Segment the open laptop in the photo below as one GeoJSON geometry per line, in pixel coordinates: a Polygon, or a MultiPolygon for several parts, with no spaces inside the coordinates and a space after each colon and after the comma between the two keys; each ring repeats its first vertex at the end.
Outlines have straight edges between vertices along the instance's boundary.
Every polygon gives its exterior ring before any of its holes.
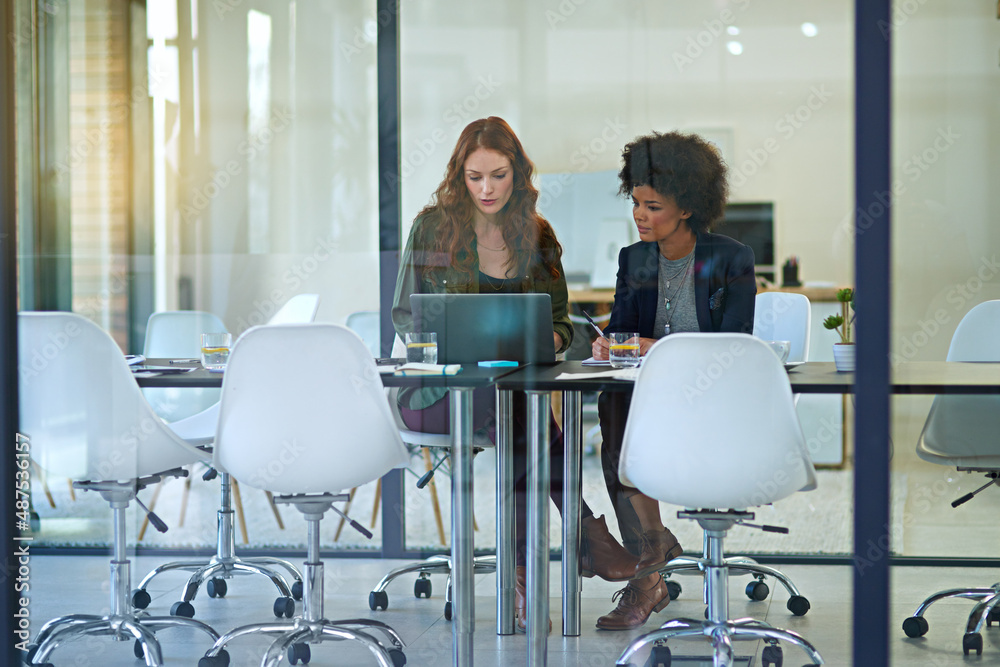
{"type": "Polygon", "coordinates": [[[537,363],[551,363],[555,361],[551,300],[549,294],[529,293],[519,294],[500,293],[496,294],[412,294],[411,302],[415,331],[437,333],[438,363],[443,364],[501,360],[537,363]]]}

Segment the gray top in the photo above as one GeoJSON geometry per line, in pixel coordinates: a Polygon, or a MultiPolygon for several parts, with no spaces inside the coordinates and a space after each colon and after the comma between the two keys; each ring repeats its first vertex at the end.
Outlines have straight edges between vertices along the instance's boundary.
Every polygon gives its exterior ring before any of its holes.
{"type": "Polygon", "coordinates": [[[655,338],[662,338],[665,334],[665,325],[669,323],[671,333],[700,331],[696,313],[694,267],[694,248],[691,253],[677,260],[670,260],[658,253],[658,298],[654,329],[655,338]],[[665,305],[669,298],[669,310],[665,305]]]}

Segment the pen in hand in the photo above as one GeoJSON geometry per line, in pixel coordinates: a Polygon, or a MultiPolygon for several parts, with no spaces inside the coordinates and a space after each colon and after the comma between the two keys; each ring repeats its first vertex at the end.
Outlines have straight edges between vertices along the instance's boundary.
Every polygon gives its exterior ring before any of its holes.
{"type": "Polygon", "coordinates": [[[605,337],[603,332],[594,321],[591,317],[586,311],[581,309],[581,311],[595,331],[596,331],[599,337],[605,337]]]}

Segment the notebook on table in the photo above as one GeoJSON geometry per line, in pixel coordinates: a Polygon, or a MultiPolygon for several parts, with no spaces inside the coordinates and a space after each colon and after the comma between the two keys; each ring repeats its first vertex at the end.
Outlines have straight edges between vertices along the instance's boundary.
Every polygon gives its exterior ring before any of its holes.
{"type": "Polygon", "coordinates": [[[533,293],[523,294],[499,293],[495,294],[412,294],[411,302],[415,331],[437,333],[438,364],[461,364],[495,360],[506,360],[527,363],[555,363],[551,300],[550,295],[533,293]]]}

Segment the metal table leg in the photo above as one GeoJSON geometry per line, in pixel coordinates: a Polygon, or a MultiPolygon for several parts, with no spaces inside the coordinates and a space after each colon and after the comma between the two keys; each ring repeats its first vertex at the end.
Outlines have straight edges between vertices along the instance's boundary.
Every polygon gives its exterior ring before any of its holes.
{"type": "Polygon", "coordinates": [[[510,635],[514,633],[514,584],[515,580],[513,472],[512,411],[512,391],[497,391],[497,428],[496,451],[497,462],[496,491],[497,504],[496,513],[497,577],[497,635],[510,635]]]}
{"type": "Polygon", "coordinates": [[[581,524],[582,472],[582,422],[581,391],[563,391],[564,470],[563,497],[562,581],[563,599],[563,636],[579,636],[581,624],[581,576],[579,564],[579,555],[581,524]]]}
{"type": "Polygon", "coordinates": [[[474,544],[472,514],[473,485],[472,466],[472,388],[452,387],[450,391],[450,401],[452,448],[451,456],[452,474],[452,547],[453,665],[464,667],[473,665],[473,635],[475,620],[473,580],[474,544]]]}
{"type": "Polygon", "coordinates": [[[528,482],[527,575],[526,588],[528,607],[527,631],[529,667],[544,667],[547,663],[547,649],[549,614],[548,572],[549,550],[548,502],[550,483],[549,420],[551,399],[548,391],[527,391],[528,451],[528,482]]]}

